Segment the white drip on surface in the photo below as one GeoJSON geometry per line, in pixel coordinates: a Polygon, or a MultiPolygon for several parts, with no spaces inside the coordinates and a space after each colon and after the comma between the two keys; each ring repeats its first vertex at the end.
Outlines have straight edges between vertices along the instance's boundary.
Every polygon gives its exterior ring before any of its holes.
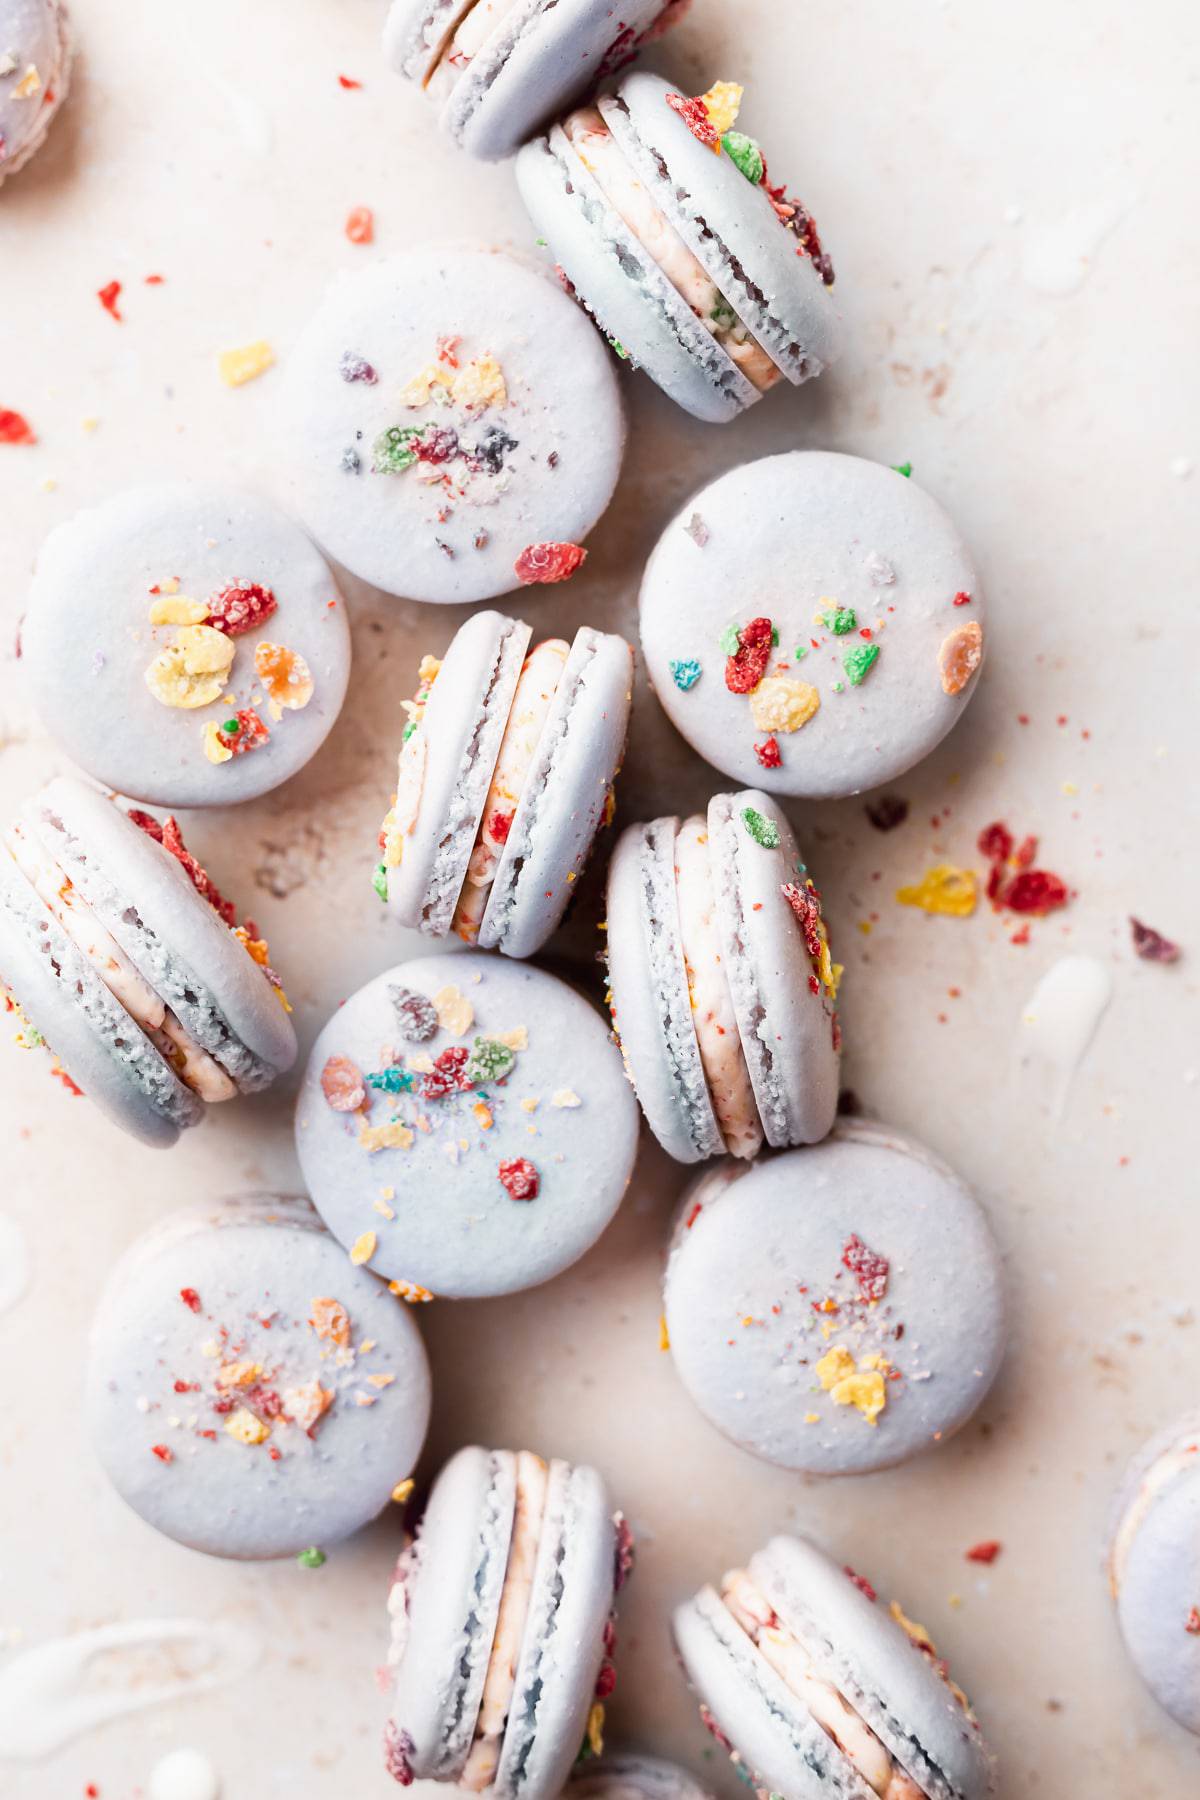
{"type": "Polygon", "coordinates": [[[1074,954],[1059,958],[1044,975],[1022,1010],[1017,1045],[1017,1059],[1022,1076],[1048,1098],[1053,1122],[1062,1120],[1074,1080],[1112,997],[1112,979],[1106,967],[1090,956],[1074,954]]]}
{"type": "Polygon", "coordinates": [[[182,1748],[169,1753],[156,1764],[150,1775],[147,1790],[148,1800],[219,1800],[221,1789],[220,1776],[208,1756],[192,1748],[182,1748]]]}

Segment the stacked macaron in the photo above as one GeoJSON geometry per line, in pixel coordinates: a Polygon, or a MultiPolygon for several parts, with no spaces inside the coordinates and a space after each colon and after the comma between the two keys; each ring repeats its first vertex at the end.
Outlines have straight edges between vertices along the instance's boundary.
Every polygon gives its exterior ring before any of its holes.
{"type": "Polygon", "coordinates": [[[73,36],[66,6],[59,0],[0,0],[0,183],[20,169],[40,148],[67,93],[73,52],[73,36]]]}
{"type": "Polygon", "coordinates": [[[1200,1736],[1200,1418],[1192,1415],[1155,1436],[1135,1460],[1117,1499],[1109,1553],[1110,1585],[1124,1642],[1141,1678],[1160,1705],[1183,1728],[1200,1736]]]}

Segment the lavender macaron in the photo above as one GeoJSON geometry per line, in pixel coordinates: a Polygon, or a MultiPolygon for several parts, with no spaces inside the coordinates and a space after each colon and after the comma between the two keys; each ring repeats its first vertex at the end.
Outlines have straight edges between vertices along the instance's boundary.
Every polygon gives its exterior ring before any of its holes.
{"type": "Polygon", "coordinates": [[[61,0],[0,0],[0,183],[21,169],[42,145],[68,90],[73,52],[73,34],[67,9],[61,0]]]}
{"type": "Polygon", "coordinates": [[[1122,1637],[1138,1674],[1159,1704],[1184,1729],[1200,1737],[1200,1417],[1192,1415],[1155,1436],[1135,1460],[1117,1499],[1109,1553],[1109,1578],[1122,1637]]]}

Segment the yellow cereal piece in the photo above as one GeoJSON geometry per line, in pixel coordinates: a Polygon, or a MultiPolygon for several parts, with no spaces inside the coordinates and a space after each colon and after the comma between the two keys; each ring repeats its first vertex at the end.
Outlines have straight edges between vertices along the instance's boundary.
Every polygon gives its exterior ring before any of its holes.
{"type": "Polygon", "coordinates": [[[670,1350],[670,1339],[666,1315],[662,1314],[659,1321],[659,1351],[665,1352],[670,1350]]]}
{"type": "Polygon", "coordinates": [[[40,91],[42,85],[40,74],[35,64],[30,63],[26,68],[21,78],[10,91],[9,99],[27,99],[32,97],[40,91]]]}
{"type": "Polygon", "coordinates": [[[244,1445],[253,1446],[263,1443],[270,1435],[270,1427],[249,1410],[240,1406],[227,1419],[224,1428],[227,1434],[244,1445]]]}
{"type": "Polygon", "coordinates": [[[391,1500],[397,1504],[405,1504],[415,1490],[415,1480],[410,1477],[397,1484],[392,1491],[391,1500]]]}
{"type": "Polygon", "coordinates": [[[202,742],[205,756],[212,763],[218,765],[232,759],[233,752],[222,740],[218,724],[210,720],[204,725],[202,742]]]}
{"type": "Polygon", "coordinates": [[[377,1239],[375,1231],[369,1231],[360,1235],[355,1241],[349,1253],[352,1264],[359,1266],[368,1263],[375,1252],[377,1244],[377,1239]]]}
{"type": "Polygon", "coordinates": [[[428,688],[433,686],[441,667],[441,660],[429,654],[422,657],[418,672],[418,679],[421,688],[428,688]]]}
{"type": "Polygon", "coordinates": [[[249,344],[221,352],[217,359],[218,372],[222,381],[229,387],[239,387],[259,377],[273,366],[275,359],[271,345],[264,340],[258,340],[249,344]]]}
{"type": "Polygon", "coordinates": [[[332,1389],[324,1388],[315,1378],[310,1381],[285,1390],[282,1397],[285,1411],[290,1419],[302,1430],[309,1431],[332,1405],[335,1397],[332,1389]]]}
{"type": "Polygon", "coordinates": [[[722,81],[715,84],[701,99],[718,140],[713,149],[720,153],[720,138],[733,127],[739,114],[744,88],[741,84],[722,81]]]}
{"type": "Polygon", "coordinates": [[[145,672],[146,683],[155,698],[168,707],[190,710],[213,703],[221,697],[236,651],[235,643],[224,634],[205,624],[180,627],[174,642],[155,657],[145,672]]]}
{"type": "Polygon", "coordinates": [[[174,625],[193,625],[203,623],[209,616],[209,609],[206,603],[194,600],[176,592],[166,593],[167,584],[163,584],[163,593],[152,602],[149,612],[149,619],[152,626],[174,625]]]}
{"type": "Polygon", "coordinates": [[[930,1634],[923,1626],[907,1617],[898,1603],[894,1601],[889,1606],[890,1615],[915,1645],[936,1655],[936,1648],[930,1634]]]}
{"type": "Polygon", "coordinates": [[[396,1148],[408,1150],[415,1140],[413,1131],[397,1118],[379,1126],[371,1127],[361,1120],[358,1135],[358,1144],[370,1155],[384,1149],[396,1148]]]}
{"type": "Polygon", "coordinates": [[[376,1198],[373,1203],[374,1210],[386,1219],[393,1220],[396,1216],[394,1208],[386,1201],[381,1198],[376,1198]]]}
{"type": "Polygon", "coordinates": [[[528,1032],[526,1027],[522,1026],[505,1033],[497,1034],[497,1041],[515,1052],[520,1052],[528,1049],[528,1032]]]}
{"type": "Polygon", "coordinates": [[[528,1114],[533,1114],[537,1109],[540,1102],[537,1097],[526,1097],[520,1101],[520,1106],[522,1111],[528,1114]]]}
{"type": "Polygon", "coordinates": [[[804,1418],[804,1423],[808,1425],[816,1424],[820,1422],[820,1414],[813,1412],[808,1412],[804,1418]]]}
{"type": "Polygon", "coordinates": [[[223,1363],[217,1373],[217,1386],[222,1389],[250,1386],[263,1375],[263,1367],[261,1363],[244,1360],[223,1363]]]}
{"type": "Polygon", "coordinates": [[[604,1737],[605,1709],[602,1703],[597,1701],[592,1706],[588,1716],[586,1730],[586,1739],[592,1755],[598,1758],[604,1754],[604,1737]]]}
{"type": "Polygon", "coordinates": [[[820,709],[820,696],[816,688],[791,676],[770,676],[763,679],[750,695],[750,706],[755,727],[762,731],[791,733],[803,727],[820,709]]]}
{"type": "Polygon", "coordinates": [[[360,1407],[369,1407],[376,1404],[378,1396],[373,1394],[368,1394],[358,1390],[355,1394],[355,1402],[360,1407]]]}
{"type": "Polygon", "coordinates": [[[454,373],[451,389],[452,397],[456,404],[464,408],[481,410],[506,404],[508,396],[503,372],[494,357],[488,355],[471,361],[454,373]]]}
{"type": "Polygon", "coordinates": [[[300,710],[308,705],[316,688],[307,662],[300,654],[282,645],[261,640],[255,645],[254,664],[256,677],[261,683],[276,719],[282,716],[277,709],[300,710]]]}
{"type": "Polygon", "coordinates": [[[975,909],[978,895],[977,878],[974,871],[941,864],[929,868],[917,884],[898,888],[895,897],[900,904],[915,907],[929,914],[959,917],[969,917],[975,909]]]}
{"type": "Polygon", "coordinates": [[[844,1345],[836,1345],[817,1363],[815,1371],[822,1386],[835,1404],[853,1406],[872,1427],[886,1405],[886,1385],[884,1371],[889,1367],[885,1359],[875,1354],[865,1357],[856,1365],[854,1357],[844,1345]]]}
{"type": "Polygon", "coordinates": [[[433,1004],[437,1013],[439,1026],[455,1037],[461,1037],[470,1029],[474,1021],[474,1010],[471,1003],[456,985],[447,985],[436,992],[433,997],[433,1004]]]}
{"type": "Polygon", "coordinates": [[[389,1291],[408,1304],[427,1304],[434,1299],[433,1293],[418,1284],[400,1279],[389,1282],[389,1291]]]}
{"type": "Polygon", "coordinates": [[[378,1372],[368,1376],[369,1385],[382,1390],[393,1384],[396,1378],[394,1374],[389,1372],[378,1372]]]}
{"type": "Polygon", "coordinates": [[[399,397],[400,403],[407,408],[416,410],[428,404],[435,390],[448,391],[452,385],[449,370],[437,363],[428,365],[409,381],[401,391],[399,397]]]}
{"type": "Polygon", "coordinates": [[[557,1109],[571,1109],[579,1107],[582,1103],[579,1096],[570,1088],[563,1088],[556,1091],[551,1098],[551,1105],[557,1109]]]}

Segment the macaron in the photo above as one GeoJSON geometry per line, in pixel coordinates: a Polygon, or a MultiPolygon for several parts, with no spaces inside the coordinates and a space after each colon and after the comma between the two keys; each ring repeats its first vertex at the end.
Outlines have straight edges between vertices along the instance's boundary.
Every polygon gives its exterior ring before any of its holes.
{"type": "Polygon", "coordinates": [[[385,1766],[402,1786],[419,1779],[450,1783],[503,1800],[548,1800],[557,1795],[588,1736],[599,1741],[603,1698],[613,1689],[614,1598],[632,1564],[632,1538],[620,1514],[614,1516],[601,1478],[593,1469],[535,1455],[470,1447],[454,1456],[436,1479],[415,1538],[399,1558],[390,1592],[390,1715],[385,1732],[385,1766]]]}
{"type": "Polygon", "coordinates": [[[537,952],[559,924],[587,862],[596,832],[613,812],[613,785],[623,756],[632,697],[633,654],[623,638],[581,627],[572,643],[547,637],[531,648],[532,629],[522,621],[486,610],[475,614],[457,631],[442,659],[424,658],[415,699],[403,703],[407,712],[393,802],[381,829],[374,887],[399,923],[438,938],[452,932],[466,941],[522,958],[537,952]]]}
{"type": "Polygon", "coordinates": [[[393,0],[384,29],[384,54],[391,67],[421,88],[438,112],[441,129],[472,156],[493,161],[509,156],[538,128],[580,93],[622,67],[647,40],[659,36],[688,6],[691,0],[623,0],[619,8],[607,0],[448,0],[393,0]]]}
{"type": "Polygon", "coordinates": [[[221,486],[172,483],[131,489],[91,507],[54,531],[41,549],[21,633],[21,653],[35,702],[47,730],[82,769],[108,787],[146,804],[185,807],[227,805],[259,797],[298,773],[323,744],[343,705],[352,654],[346,611],[329,567],[303,531],[272,503],[221,486]]]}
{"type": "Polygon", "coordinates": [[[565,1793],[568,1800],[714,1800],[712,1793],[681,1767],[660,1757],[626,1751],[606,1752],[601,1761],[588,1761],[574,1774],[565,1793]]]}
{"type": "Polygon", "coordinates": [[[606,935],[610,1007],[625,1066],[651,1129],[668,1154],[687,1164],[723,1154],[750,1160],[761,1147],[814,1143],[830,1131],[836,1116],[840,1041],[836,999],[841,970],[832,960],[818,892],[809,875],[786,817],[769,794],[751,790],[714,796],[704,817],[662,819],[628,828],[619,839],[609,868],[606,935]]]}
{"type": "Polygon", "coordinates": [[[686,1675],[700,1699],[702,1720],[750,1786],[786,1800],[870,1800],[983,1800],[994,1791],[993,1765],[968,1699],[951,1680],[927,1633],[893,1603],[889,1610],[866,1581],[803,1538],[778,1536],[715,1587],[706,1586],[675,1612],[672,1629],[686,1675]]]}
{"type": "Polygon", "coordinates": [[[632,1171],[637,1146],[637,1110],[602,1018],[573,987],[535,967],[474,950],[406,962],[378,977],[341,1004],[315,1041],[298,1098],[295,1139],[306,1184],[326,1223],[357,1259],[418,1297],[468,1298],[508,1294],[540,1284],[572,1265],[599,1238],[620,1205],[632,1171]]]}
{"type": "Polygon", "coordinates": [[[53,120],[68,91],[73,53],[73,35],[66,6],[59,0],[0,0],[0,186],[8,175],[15,174],[42,146],[53,120]]]}
{"type": "Polygon", "coordinates": [[[810,213],[770,179],[758,142],[736,128],[743,89],[722,80],[701,97],[685,97],[656,75],[638,70],[525,146],[515,163],[518,184],[529,214],[582,302],[621,356],[640,366],[687,412],[710,423],[734,419],[782,381],[798,385],[823,371],[838,354],[840,329],[831,293],[835,274],[810,213]]]}
{"type": "Polygon", "coordinates": [[[1191,1415],[1154,1437],[1134,1462],[1116,1502],[1109,1556],[1109,1576],[1121,1634],[1139,1675],[1160,1706],[1183,1728],[1200,1736],[1200,1416],[1191,1415]]]}
{"type": "Polygon", "coordinates": [[[685,1389],[702,1413],[733,1443],[771,1463],[821,1476],[860,1474],[895,1465],[944,1443],[976,1413],[1000,1369],[1006,1338],[1004,1279],[999,1252],[979,1204],[957,1177],[924,1148],[879,1125],[847,1119],[823,1143],[746,1165],[730,1160],[699,1177],[681,1201],[665,1277],[664,1309],[671,1354],[685,1389]]]}
{"type": "Polygon", "coordinates": [[[4,833],[0,854],[0,991],[23,1046],[52,1049],[55,1073],[74,1091],[86,1093],[112,1121],[148,1145],[169,1146],[183,1129],[199,1123],[209,1106],[266,1088],[294,1062],[297,1047],[286,1000],[269,962],[269,948],[250,919],[238,925],[236,913],[186,847],[173,816],[162,823],[142,812],[127,813],[107,797],[77,781],[59,777],[22,806],[4,833]]]}
{"type": "Polygon", "coordinates": [[[353,1266],[307,1202],[259,1195],[175,1216],[139,1239],[112,1272],[91,1332],[86,1397],[88,1428],[96,1456],[119,1494],[148,1525],[190,1548],[229,1558],[257,1559],[309,1553],[311,1561],[375,1517],[407,1481],[422,1446],[430,1415],[430,1376],[425,1350],[410,1312],[367,1270],[353,1266]]]}
{"type": "Polygon", "coordinates": [[[607,508],[621,467],[626,421],[610,357],[577,309],[550,276],[488,249],[438,247],[413,251],[339,277],[290,356],[284,386],[283,438],[296,508],[321,545],[356,575],[389,593],[427,602],[481,602],[514,589],[568,579],[586,558],[582,541],[607,508]]]}
{"type": "Polygon", "coordinates": [[[931,752],[956,724],[975,690],[984,652],[985,606],[973,560],[959,533],[937,502],[902,471],[836,452],[793,451],[735,468],[695,495],[665,530],[647,565],[640,594],[640,626],[647,673],[670,720],[697,753],[729,777],[781,794],[815,799],[844,797],[895,779],[931,752]]]}

